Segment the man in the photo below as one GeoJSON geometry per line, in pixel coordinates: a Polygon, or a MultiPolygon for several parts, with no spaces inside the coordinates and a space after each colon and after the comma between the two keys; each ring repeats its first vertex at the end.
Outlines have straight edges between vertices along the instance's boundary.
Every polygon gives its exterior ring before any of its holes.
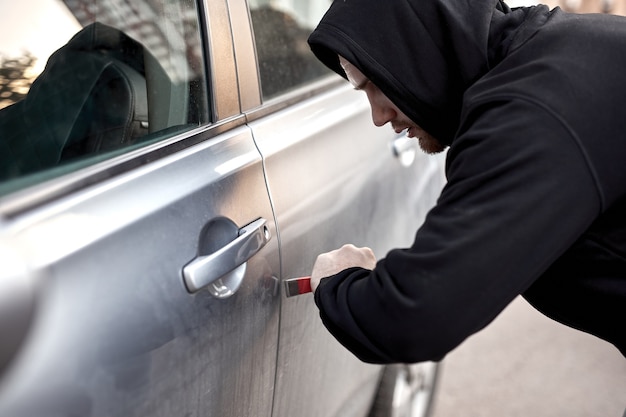
{"type": "Polygon", "coordinates": [[[409,248],[393,250],[377,262],[370,250],[349,245],[318,257],[312,272],[312,284],[322,320],[331,333],[361,360],[376,363],[411,362],[440,359],[471,335],[486,326],[520,293],[535,307],[554,319],[607,340],[626,355],[626,121],[626,18],[604,15],[576,15],[543,6],[511,9],[499,0],[336,0],[308,40],[314,53],[325,64],[368,95],[375,125],[391,124],[393,129],[418,138],[425,152],[438,152],[448,148],[446,168],[448,183],[409,248]]]}

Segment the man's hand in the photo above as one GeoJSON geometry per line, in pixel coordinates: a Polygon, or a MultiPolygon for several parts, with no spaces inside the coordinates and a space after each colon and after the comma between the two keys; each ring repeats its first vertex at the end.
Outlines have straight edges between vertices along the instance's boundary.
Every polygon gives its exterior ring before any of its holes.
{"type": "Polygon", "coordinates": [[[330,276],[334,275],[343,270],[353,267],[359,267],[367,269],[373,269],[376,264],[376,259],[372,250],[366,247],[358,248],[351,244],[347,244],[339,249],[319,255],[316,260],[311,275],[311,288],[314,293],[321,279],[330,276]]]}

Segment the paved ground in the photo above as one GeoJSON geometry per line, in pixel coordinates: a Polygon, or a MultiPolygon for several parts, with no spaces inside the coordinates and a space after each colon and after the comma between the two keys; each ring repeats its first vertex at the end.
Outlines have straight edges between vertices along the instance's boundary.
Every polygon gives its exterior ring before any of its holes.
{"type": "Polygon", "coordinates": [[[488,327],[468,340],[445,358],[433,417],[621,417],[626,407],[626,359],[612,346],[598,339],[554,322],[537,312],[522,299],[517,299],[488,327]]]}

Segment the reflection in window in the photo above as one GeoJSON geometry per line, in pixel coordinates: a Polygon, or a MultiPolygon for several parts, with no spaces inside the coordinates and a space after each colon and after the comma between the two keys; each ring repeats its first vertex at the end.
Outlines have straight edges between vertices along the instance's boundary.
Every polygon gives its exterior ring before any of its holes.
{"type": "Polygon", "coordinates": [[[0,56],[0,110],[25,98],[35,77],[33,74],[36,61],[36,57],[26,50],[23,55],[15,57],[0,56]]]}
{"type": "Polygon", "coordinates": [[[25,19],[37,21],[39,14],[25,13],[16,6],[7,6],[12,15],[3,14],[2,21],[15,20],[28,27],[30,31],[16,30],[5,45],[11,47],[0,51],[0,181],[0,195],[5,181],[41,172],[50,172],[50,176],[62,174],[56,167],[66,166],[68,171],[86,165],[76,163],[84,160],[88,164],[155,141],[208,122],[206,90],[198,15],[195,1],[143,0],[32,0],[17,3],[30,6],[31,13],[35,2],[45,11],[54,10],[59,19],[55,21],[46,16],[47,26],[25,25],[25,19]],[[50,24],[75,29],[74,33],[54,45],[48,35],[57,29],[50,24]]]}
{"type": "Polygon", "coordinates": [[[267,99],[292,90],[329,73],[327,69],[317,60],[311,52],[307,43],[308,37],[327,8],[330,2],[326,0],[282,0],[278,1],[262,0],[250,0],[252,22],[254,30],[263,97],[267,99]]]}

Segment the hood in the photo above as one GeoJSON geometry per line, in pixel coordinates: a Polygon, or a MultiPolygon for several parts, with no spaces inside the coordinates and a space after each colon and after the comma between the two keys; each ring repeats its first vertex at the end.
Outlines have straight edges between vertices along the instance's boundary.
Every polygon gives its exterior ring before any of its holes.
{"type": "Polygon", "coordinates": [[[465,90],[488,71],[494,60],[502,56],[515,32],[531,13],[531,8],[510,8],[500,0],[335,0],[308,40],[312,51],[324,64],[345,78],[345,74],[338,62],[338,54],[346,58],[386,94],[393,103],[415,122],[445,145],[451,144],[459,125],[462,101],[465,90]]]}

